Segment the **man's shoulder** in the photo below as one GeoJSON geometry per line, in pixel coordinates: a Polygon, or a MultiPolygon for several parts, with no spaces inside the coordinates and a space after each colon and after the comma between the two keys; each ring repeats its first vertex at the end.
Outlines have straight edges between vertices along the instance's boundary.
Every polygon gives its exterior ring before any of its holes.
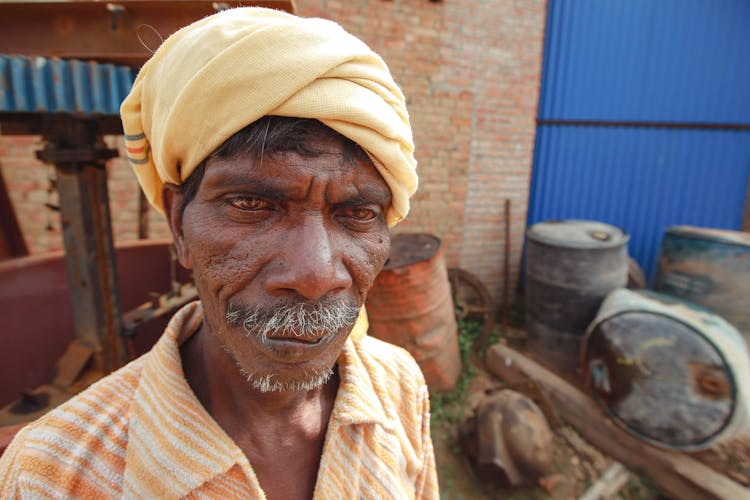
{"type": "Polygon", "coordinates": [[[65,415],[75,414],[79,416],[75,420],[80,423],[82,428],[92,429],[110,419],[123,419],[126,415],[122,411],[127,409],[132,401],[134,393],[138,386],[144,358],[139,358],[100,380],[40,418],[35,424],[35,428],[42,429],[57,422],[65,415]],[[82,425],[86,422],[90,425],[82,425]]]}
{"type": "MultiPolygon", "coordinates": [[[[91,488],[103,494],[116,493],[119,489],[119,473],[123,470],[129,425],[129,410],[139,381],[143,361],[139,359],[106,377],[22,429],[6,451],[0,464],[0,479],[8,479],[12,474],[16,487],[22,482],[57,491],[60,487],[76,489],[75,485],[91,488]]],[[[0,484],[0,492],[9,485],[0,484]]]]}
{"type": "Polygon", "coordinates": [[[395,345],[367,336],[360,340],[357,347],[359,358],[367,373],[373,396],[377,399],[378,403],[373,400],[369,400],[371,407],[382,408],[386,433],[378,437],[387,441],[387,435],[395,436],[398,444],[393,443],[393,449],[404,447],[411,448],[407,455],[414,452],[420,457],[429,439],[429,419],[429,393],[424,377],[417,363],[408,351],[395,345]]]}
{"type": "Polygon", "coordinates": [[[133,395],[138,386],[142,367],[142,359],[138,359],[97,382],[85,390],[43,416],[32,424],[25,438],[34,440],[43,439],[49,435],[62,436],[75,440],[79,443],[97,444],[96,438],[127,430],[128,411],[133,399],[133,395]]]}
{"type": "Polygon", "coordinates": [[[405,349],[401,347],[378,339],[369,335],[362,338],[358,349],[360,356],[368,367],[368,369],[381,371],[384,373],[394,375],[400,378],[405,377],[406,381],[412,384],[424,384],[424,379],[421,371],[418,365],[410,353],[405,349]]]}
{"type": "Polygon", "coordinates": [[[392,418],[403,420],[407,415],[409,420],[420,412],[427,397],[427,388],[424,377],[417,363],[408,351],[398,346],[380,340],[370,336],[366,336],[359,341],[357,348],[359,358],[366,370],[373,389],[387,414],[392,418]]]}

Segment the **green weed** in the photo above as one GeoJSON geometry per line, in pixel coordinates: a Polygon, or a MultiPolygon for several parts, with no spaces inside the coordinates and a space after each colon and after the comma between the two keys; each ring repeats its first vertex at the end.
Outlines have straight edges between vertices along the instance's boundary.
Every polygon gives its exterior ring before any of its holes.
{"type": "Polygon", "coordinates": [[[458,327],[459,332],[458,341],[462,365],[462,370],[455,388],[451,391],[445,392],[431,392],[430,396],[431,412],[431,425],[433,429],[444,429],[455,426],[462,417],[464,408],[462,404],[467,395],[472,378],[476,375],[477,370],[470,360],[471,350],[474,343],[481,331],[482,324],[475,320],[460,320],[458,327]]]}

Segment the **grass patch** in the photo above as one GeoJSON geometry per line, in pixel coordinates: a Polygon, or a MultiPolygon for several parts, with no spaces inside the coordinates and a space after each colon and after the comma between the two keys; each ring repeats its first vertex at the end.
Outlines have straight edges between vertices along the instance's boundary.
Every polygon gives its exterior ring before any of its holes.
{"type": "Polygon", "coordinates": [[[456,387],[452,391],[444,392],[431,392],[430,396],[431,414],[431,426],[433,430],[443,430],[455,426],[463,416],[464,409],[463,402],[468,394],[469,385],[472,379],[477,373],[477,369],[470,360],[472,346],[479,335],[482,327],[481,322],[469,319],[459,321],[458,326],[459,333],[458,338],[459,349],[461,358],[462,368],[456,387]]]}

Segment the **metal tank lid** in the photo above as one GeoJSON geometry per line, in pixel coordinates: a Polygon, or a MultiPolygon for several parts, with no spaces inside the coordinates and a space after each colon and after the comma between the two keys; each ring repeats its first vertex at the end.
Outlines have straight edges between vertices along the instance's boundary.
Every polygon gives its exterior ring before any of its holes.
{"type": "Polygon", "coordinates": [[[392,270],[432,259],[437,253],[440,247],[441,241],[437,236],[426,233],[400,233],[392,237],[391,244],[390,254],[383,268],[385,270],[392,270]]]}
{"type": "Polygon", "coordinates": [[[551,220],[533,224],[526,233],[529,239],[545,244],[563,247],[587,249],[609,248],[621,246],[627,243],[629,236],[619,228],[605,223],[587,220],[551,220]]]}
{"type": "Polygon", "coordinates": [[[666,232],[671,234],[725,243],[750,247],[750,233],[723,229],[707,228],[685,225],[668,227],[666,232]]]}

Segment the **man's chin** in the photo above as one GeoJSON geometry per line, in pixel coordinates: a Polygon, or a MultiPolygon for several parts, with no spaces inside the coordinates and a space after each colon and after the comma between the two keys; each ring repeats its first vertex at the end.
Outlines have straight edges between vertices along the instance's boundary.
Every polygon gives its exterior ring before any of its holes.
{"type": "Polygon", "coordinates": [[[334,374],[334,370],[330,368],[323,370],[315,370],[315,373],[305,373],[305,377],[301,379],[288,379],[286,380],[275,374],[261,374],[250,372],[238,366],[241,374],[252,388],[262,393],[289,392],[304,392],[316,390],[322,387],[329,382],[334,374]]]}

